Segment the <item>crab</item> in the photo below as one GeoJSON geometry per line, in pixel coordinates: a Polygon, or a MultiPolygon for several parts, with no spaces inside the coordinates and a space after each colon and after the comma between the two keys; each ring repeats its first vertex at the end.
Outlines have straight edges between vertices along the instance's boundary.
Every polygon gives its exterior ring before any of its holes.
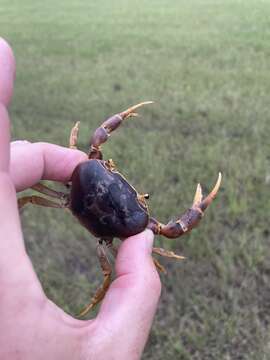
{"type": "MultiPolygon", "coordinates": [[[[103,160],[101,145],[106,142],[112,132],[116,129],[128,118],[137,116],[137,109],[153,102],[147,101],[135,105],[120,113],[111,116],[96,129],[90,141],[90,148],[87,160],[78,164],[72,174],[69,184],[70,193],[56,191],[39,182],[32,189],[50,198],[35,195],[27,196],[18,199],[19,210],[28,203],[48,207],[69,209],[72,213],[87,230],[97,238],[97,254],[104,278],[102,283],[88,305],[81,311],[80,316],[85,315],[104,298],[112,280],[112,267],[106,250],[109,249],[113,255],[117,257],[117,249],[112,242],[115,237],[123,241],[128,237],[139,233],[148,227],[155,234],[162,235],[168,238],[177,238],[187,233],[199,223],[206,209],[217,195],[221,182],[221,173],[219,173],[217,181],[212,191],[203,199],[200,183],[197,187],[192,206],[181,216],[164,224],[149,215],[149,211],[147,203],[148,194],[140,194],[117,169],[112,159],[103,160]]],[[[185,258],[166,249],[154,247],[153,254],[181,260],[185,258]]],[[[70,149],[76,149],[79,127],[78,121],[71,131],[69,145],[70,149]]],[[[159,271],[165,271],[164,267],[159,263],[157,259],[153,258],[154,263],[159,271]]]]}

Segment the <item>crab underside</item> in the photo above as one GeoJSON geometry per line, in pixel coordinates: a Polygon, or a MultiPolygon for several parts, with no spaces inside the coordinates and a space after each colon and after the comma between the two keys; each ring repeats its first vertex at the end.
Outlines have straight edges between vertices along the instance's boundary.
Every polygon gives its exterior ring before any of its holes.
{"type": "MultiPolygon", "coordinates": [[[[112,280],[112,269],[106,251],[107,247],[116,258],[118,249],[113,245],[113,238],[117,237],[122,239],[140,232],[147,228],[151,229],[154,234],[159,234],[169,238],[176,238],[188,232],[198,224],[206,209],[216,196],[221,182],[221,174],[219,173],[218,180],[209,195],[203,198],[200,183],[197,187],[192,206],[184,214],[164,225],[154,218],[150,217],[146,200],[149,194],[139,194],[116,168],[111,159],[106,161],[102,159],[101,145],[106,142],[111,133],[127,118],[137,116],[136,110],[142,106],[153,102],[143,102],[109,118],[96,129],[90,141],[89,160],[81,163],[76,167],[72,175],[70,184],[71,188],[70,194],[54,190],[38,182],[32,189],[47,196],[48,198],[35,195],[18,198],[18,205],[20,209],[28,203],[47,207],[60,208],[68,208],[84,227],[99,239],[97,243],[97,254],[104,277],[103,283],[96,292],[91,301],[78,316],[84,316],[97,304],[103,299],[112,280]]],[[[69,143],[70,149],[77,149],[77,142],[79,127],[78,121],[71,131],[69,143]]],[[[185,258],[168,250],[153,247],[153,253],[162,256],[170,257],[180,260],[185,258]]],[[[153,257],[154,263],[159,271],[165,272],[164,267],[153,257]]]]}

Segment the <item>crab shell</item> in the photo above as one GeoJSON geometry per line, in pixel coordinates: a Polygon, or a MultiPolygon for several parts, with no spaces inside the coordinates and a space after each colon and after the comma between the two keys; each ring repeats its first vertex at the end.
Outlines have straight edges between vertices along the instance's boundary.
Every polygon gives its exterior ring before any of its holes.
{"type": "Polygon", "coordinates": [[[79,164],[74,171],[71,178],[72,184],[70,198],[70,208],[74,216],[78,218],[79,222],[95,236],[103,239],[116,237],[123,238],[134,235],[144,230],[148,224],[149,220],[149,212],[145,201],[120,173],[113,168],[109,161],[92,159],[79,164]]]}

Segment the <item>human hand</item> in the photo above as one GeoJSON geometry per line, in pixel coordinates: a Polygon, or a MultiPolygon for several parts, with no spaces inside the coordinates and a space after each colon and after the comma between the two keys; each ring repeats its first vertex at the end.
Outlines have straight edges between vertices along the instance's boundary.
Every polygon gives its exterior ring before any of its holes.
{"type": "Polygon", "coordinates": [[[116,261],[116,279],[109,288],[96,319],[85,321],[74,319],[59,308],[46,297],[38,280],[25,249],[17,206],[16,192],[32,186],[42,179],[47,179],[65,182],[69,179],[75,166],[87,156],[79,151],[63,148],[52,144],[16,142],[10,146],[9,117],[7,107],[11,99],[15,69],[15,61],[11,50],[5,41],[0,39],[0,334],[0,360],[21,359],[25,360],[38,359],[74,359],[107,359],[127,359],[132,360],[139,359],[145,345],[160,294],[160,281],[151,258],[153,233],[149,230],[125,240],[120,247],[116,261]]]}

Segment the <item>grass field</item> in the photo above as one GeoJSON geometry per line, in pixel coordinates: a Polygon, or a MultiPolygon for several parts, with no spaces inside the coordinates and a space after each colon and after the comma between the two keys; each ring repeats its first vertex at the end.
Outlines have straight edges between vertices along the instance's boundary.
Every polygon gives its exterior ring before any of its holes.
{"type": "MultiPolygon", "coordinates": [[[[150,204],[152,214],[164,222],[189,208],[198,180],[206,192],[211,188],[220,170],[223,174],[223,184],[219,197],[207,212],[199,228],[186,237],[173,241],[157,238],[157,243],[186,255],[188,259],[181,263],[162,261],[168,269],[168,276],[162,276],[163,291],[154,325],[143,358],[149,360],[179,359],[188,360],[270,359],[270,248],[269,244],[270,184],[269,98],[270,88],[270,31],[269,22],[270,2],[261,0],[191,0],[140,0],[131,2],[122,0],[68,1],[0,0],[0,34],[12,44],[17,60],[17,77],[15,95],[11,111],[14,139],[28,139],[32,141],[46,141],[66,145],[72,123],[81,120],[80,147],[86,151],[91,132],[107,117],[135,103],[146,100],[155,100],[155,104],[142,110],[140,118],[129,121],[110,140],[104,148],[105,156],[113,158],[118,167],[139,191],[151,193],[150,204]]],[[[47,295],[67,311],[74,314],[86,303],[101,279],[94,251],[96,241],[67,213],[51,209],[35,209],[28,207],[22,218],[27,247],[47,295]]]]}

